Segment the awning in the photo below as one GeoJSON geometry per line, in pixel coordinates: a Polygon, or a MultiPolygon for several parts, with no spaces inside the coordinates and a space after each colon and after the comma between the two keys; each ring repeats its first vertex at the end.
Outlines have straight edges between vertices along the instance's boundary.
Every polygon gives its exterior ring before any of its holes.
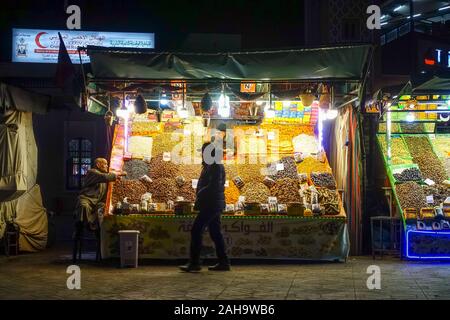
{"type": "Polygon", "coordinates": [[[268,81],[291,80],[352,81],[359,81],[363,79],[365,67],[371,48],[368,44],[349,46],[329,47],[289,50],[254,52],[222,53],[209,54],[203,53],[158,53],[146,51],[115,50],[99,47],[88,47],[94,80],[219,80],[259,80],[268,81]]]}
{"type": "Polygon", "coordinates": [[[413,93],[416,94],[439,94],[450,95],[450,78],[438,77],[435,76],[430,80],[424,83],[413,89],[413,93]]]}
{"type": "Polygon", "coordinates": [[[5,113],[9,110],[14,110],[26,112],[30,112],[42,114],[46,113],[48,107],[50,103],[50,97],[48,96],[36,93],[17,87],[9,85],[4,83],[0,83],[0,113],[5,113]]]}

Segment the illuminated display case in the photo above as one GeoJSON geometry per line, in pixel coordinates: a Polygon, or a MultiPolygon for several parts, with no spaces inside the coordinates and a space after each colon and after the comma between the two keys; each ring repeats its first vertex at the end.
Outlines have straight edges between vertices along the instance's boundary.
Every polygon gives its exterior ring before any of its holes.
{"type": "Polygon", "coordinates": [[[379,125],[377,141],[382,154],[394,202],[393,209],[403,219],[404,227],[403,256],[409,259],[450,259],[450,222],[449,207],[450,188],[449,184],[450,172],[450,134],[440,132],[439,126],[448,122],[450,113],[450,95],[404,95],[391,104],[387,104],[379,125]]]}

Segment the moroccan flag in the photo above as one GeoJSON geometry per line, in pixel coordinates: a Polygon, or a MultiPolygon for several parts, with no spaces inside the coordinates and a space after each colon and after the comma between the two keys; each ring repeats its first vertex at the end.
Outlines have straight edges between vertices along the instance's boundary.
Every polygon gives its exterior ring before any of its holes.
{"type": "Polygon", "coordinates": [[[80,75],[76,71],[75,67],[72,63],[64,42],[60,33],[58,32],[60,43],[59,48],[58,61],[56,70],[55,81],[56,86],[62,89],[64,95],[68,96],[72,96],[78,105],[81,103],[79,101],[82,90],[82,81],[80,75]]]}

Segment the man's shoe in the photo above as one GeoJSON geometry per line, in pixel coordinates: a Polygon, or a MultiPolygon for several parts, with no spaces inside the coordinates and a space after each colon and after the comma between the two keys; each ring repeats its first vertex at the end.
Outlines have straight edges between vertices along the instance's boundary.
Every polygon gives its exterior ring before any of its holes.
{"type": "Polygon", "coordinates": [[[208,270],[213,271],[229,271],[231,270],[231,266],[228,264],[223,264],[219,263],[213,266],[208,267],[208,270]]]}
{"type": "Polygon", "coordinates": [[[200,265],[188,264],[187,265],[179,266],[180,270],[186,272],[197,272],[201,271],[201,267],[200,265]]]}

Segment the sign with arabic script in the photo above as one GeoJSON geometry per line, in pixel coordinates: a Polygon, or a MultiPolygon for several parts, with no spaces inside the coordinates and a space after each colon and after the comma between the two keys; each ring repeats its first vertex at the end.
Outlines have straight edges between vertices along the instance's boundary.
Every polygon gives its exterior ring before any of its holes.
{"type": "MultiPolygon", "coordinates": [[[[91,31],[59,30],[23,29],[13,29],[12,36],[12,62],[19,62],[44,63],[57,63],[60,43],[58,32],[60,32],[70,57],[73,63],[80,63],[77,47],[85,47],[89,45],[95,46],[106,47],[146,49],[155,49],[154,37],[154,33],[104,32],[91,31]]],[[[89,63],[90,61],[86,53],[82,53],[81,57],[83,63],[89,63]]]]}
{"type": "MultiPolygon", "coordinates": [[[[347,257],[349,246],[347,226],[345,219],[339,218],[322,218],[268,217],[234,217],[222,216],[222,230],[229,257],[235,259],[295,259],[318,260],[343,260],[347,257]]],[[[102,226],[102,254],[104,258],[118,257],[120,253],[118,230],[128,229],[140,231],[139,244],[139,258],[160,259],[173,259],[188,258],[192,227],[195,216],[147,216],[143,215],[119,216],[111,215],[104,218],[102,226]]],[[[202,257],[209,258],[215,258],[214,245],[209,237],[205,235],[202,257]]]]}

